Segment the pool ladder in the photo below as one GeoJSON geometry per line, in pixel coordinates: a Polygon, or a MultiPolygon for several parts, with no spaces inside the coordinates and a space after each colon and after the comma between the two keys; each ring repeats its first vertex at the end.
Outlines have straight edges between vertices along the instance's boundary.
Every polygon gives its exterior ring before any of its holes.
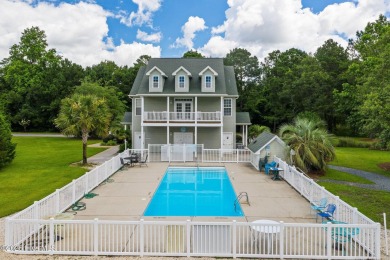
{"type": "Polygon", "coordinates": [[[236,199],[235,198],[234,205],[234,209],[236,212],[237,206],[237,205],[244,196],[246,199],[246,205],[247,203],[250,207],[249,197],[247,193],[248,192],[240,192],[236,199]]]}

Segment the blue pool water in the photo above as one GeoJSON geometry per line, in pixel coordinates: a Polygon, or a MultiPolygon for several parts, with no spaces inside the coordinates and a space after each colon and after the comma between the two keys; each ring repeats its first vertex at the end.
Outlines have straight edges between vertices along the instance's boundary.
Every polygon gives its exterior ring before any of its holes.
{"type": "Polygon", "coordinates": [[[234,203],[236,196],[226,171],[224,167],[180,167],[169,167],[153,197],[144,213],[144,216],[243,216],[242,210],[238,202],[235,210],[234,203]]]}

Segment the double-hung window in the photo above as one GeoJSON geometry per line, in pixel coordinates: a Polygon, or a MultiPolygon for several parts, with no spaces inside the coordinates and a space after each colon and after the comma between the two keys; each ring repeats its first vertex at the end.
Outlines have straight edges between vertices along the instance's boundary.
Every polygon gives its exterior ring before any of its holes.
{"type": "Polygon", "coordinates": [[[232,99],[230,98],[226,98],[228,99],[224,99],[224,116],[231,116],[232,114],[232,99]]]}
{"type": "Polygon", "coordinates": [[[158,88],[159,86],[159,76],[153,76],[153,88],[158,88]]]}
{"type": "Polygon", "coordinates": [[[210,76],[205,76],[205,88],[211,88],[212,84],[212,77],[210,76]]]}
{"type": "Polygon", "coordinates": [[[139,116],[141,115],[141,100],[140,98],[136,98],[135,101],[135,106],[136,114],[134,115],[139,116]]]}
{"type": "Polygon", "coordinates": [[[179,76],[179,88],[184,88],[185,86],[185,77],[183,76],[179,76]]]}

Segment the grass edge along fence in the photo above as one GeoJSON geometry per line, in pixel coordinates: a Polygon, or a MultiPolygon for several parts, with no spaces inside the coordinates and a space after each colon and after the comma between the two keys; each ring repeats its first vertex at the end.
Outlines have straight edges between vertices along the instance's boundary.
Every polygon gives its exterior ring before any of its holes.
{"type": "MultiPolygon", "coordinates": [[[[172,221],[104,221],[96,219],[83,221],[71,220],[46,220],[41,218],[55,215],[65,210],[121,168],[120,157],[128,156],[129,149],[113,158],[27,208],[11,217],[6,218],[6,229],[5,244],[8,252],[30,254],[125,255],[186,256],[264,257],[269,256],[280,258],[318,258],[357,259],[380,259],[380,224],[374,222],[344,202],[338,197],[332,194],[293,167],[278,158],[274,158],[282,169],[281,176],[304,197],[311,202],[327,196],[329,202],[337,205],[335,218],[344,223],[335,225],[306,223],[280,223],[276,225],[280,231],[274,242],[274,234],[265,244],[258,244],[265,239],[253,235],[253,223],[222,222],[216,223],[172,221]],[[230,246],[228,251],[222,253],[218,251],[221,245],[217,245],[204,251],[194,250],[194,240],[202,245],[211,244],[201,239],[212,236],[214,241],[226,241],[222,238],[227,234],[232,238],[227,242],[230,246]],[[354,237],[348,236],[343,238],[341,242],[345,248],[340,255],[340,249],[331,246],[337,228],[344,230],[361,230],[354,237]],[[275,251],[268,251],[260,250],[261,246],[269,248],[270,243],[279,245],[275,251]],[[129,252],[121,247],[131,240],[134,245],[129,252]],[[310,241],[315,241],[319,247],[317,251],[309,250],[312,245],[310,241]],[[237,226],[245,226],[242,231],[238,231],[237,226]],[[291,231],[284,233],[286,227],[291,227],[291,231]],[[152,229],[157,226],[164,227],[161,229],[152,229]],[[253,249],[253,244],[257,244],[257,249],[253,249]],[[121,239],[124,233],[126,235],[125,240],[121,239]],[[119,239],[126,242],[118,244],[119,239]],[[173,249],[167,249],[169,243],[173,249]],[[185,241],[185,247],[176,245],[181,245],[185,241]],[[221,226],[225,228],[215,228],[221,226]]],[[[250,163],[257,168],[256,162],[259,155],[251,153],[250,163]]],[[[233,155],[232,162],[237,162],[237,157],[233,155]]]]}

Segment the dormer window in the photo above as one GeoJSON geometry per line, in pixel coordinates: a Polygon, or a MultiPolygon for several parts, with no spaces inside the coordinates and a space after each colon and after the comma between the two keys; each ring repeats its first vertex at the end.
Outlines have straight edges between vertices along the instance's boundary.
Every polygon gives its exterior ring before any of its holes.
{"type": "Polygon", "coordinates": [[[179,76],[179,88],[184,88],[185,86],[185,76],[179,76]]]}
{"type": "Polygon", "coordinates": [[[157,76],[153,76],[153,88],[158,88],[159,86],[159,77],[157,76]]]}
{"type": "Polygon", "coordinates": [[[210,76],[205,76],[205,88],[211,88],[212,86],[212,77],[210,76]]]}
{"type": "Polygon", "coordinates": [[[202,70],[199,74],[199,75],[201,78],[201,91],[204,92],[215,92],[216,85],[217,81],[216,78],[218,75],[218,73],[213,69],[209,66],[208,66],[202,70]]]}

